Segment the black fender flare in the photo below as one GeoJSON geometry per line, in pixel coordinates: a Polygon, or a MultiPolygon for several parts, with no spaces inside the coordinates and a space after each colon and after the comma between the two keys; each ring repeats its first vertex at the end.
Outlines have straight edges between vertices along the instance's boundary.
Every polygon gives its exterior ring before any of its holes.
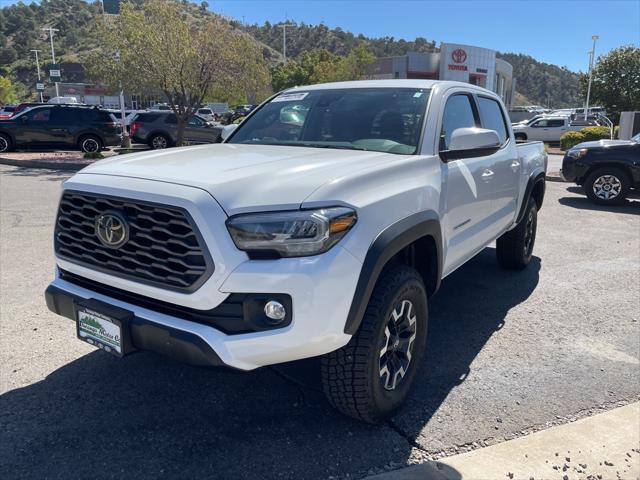
{"type": "Polygon", "coordinates": [[[528,203],[534,189],[537,185],[541,183],[542,192],[542,196],[539,207],[541,207],[546,187],[545,177],[545,173],[540,173],[535,176],[531,176],[528,180],[522,202],[516,220],[516,224],[520,222],[524,217],[528,203]]]}
{"type": "Polygon", "coordinates": [[[432,236],[435,243],[437,254],[437,267],[436,284],[432,292],[436,292],[440,284],[442,269],[442,234],[439,216],[434,210],[425,210],[411,215],[387,227],[378,235],[369,248],[365,257],[346,322],[344,332],[351,335],[356,333],[360,325],[373,290],[382,271],[388,261],[405,247],[417,240],[426,236],[432,236]]]}

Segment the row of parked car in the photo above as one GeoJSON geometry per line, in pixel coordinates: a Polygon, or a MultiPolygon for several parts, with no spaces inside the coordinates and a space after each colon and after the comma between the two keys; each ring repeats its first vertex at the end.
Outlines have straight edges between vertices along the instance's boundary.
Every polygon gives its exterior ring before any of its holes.
{"type": "MultiPolygon", "coordinates": [[[[17,106],[5,107],[0,113],[0,152],[24,148],[51,148],[78,149],[87,153],[97,152],[106,147],[120,145],[122,133],[121,111],[104,109],[94,106],[75,104],[58,104],[24,103],[17,106]]],[[[146,144],[153,149],[172,147],[177,143],[178,119],[169,106],[160,104],[147,111],[126,110],[124,124],[133,142],[146,144]]],[[[209,107],[201,107],[190,120],[184,134],[184,141],[191,144],[202,143],[214,143],[220,141],[223,126],[247,115],[256,106],[252,105],[240,105],[233,110],[222,114],[214,113],[209,107]]]]}

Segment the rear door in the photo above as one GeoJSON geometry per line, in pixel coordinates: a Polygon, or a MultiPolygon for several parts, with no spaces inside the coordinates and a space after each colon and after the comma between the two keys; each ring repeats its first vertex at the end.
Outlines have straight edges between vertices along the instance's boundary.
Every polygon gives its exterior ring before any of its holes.
{"type": "MultiPolygon", "coordinates": [[[[448,274],[492,240],[488,227],[495,176],[493,169],[493,160],[489,155],[448,161],[442,164],[443,172],[444,226],[447,242],[447,253],[445,257],[444,274],[448,274]]],[[[458,128],[481,127],[478,109],[473,95],[454,90],[447,98],[441,117],[439,151],[447,150],[452,132],[458,128]]]]}
{"type": "Polygon", "coordinates": [[[492,185],[490,192],[491,198],[491,210],[489,218],[489,226],[492,236],[496,236],[511,224],[516,214],[517,201],[519,186],[519,179],[522,169],[521,163],[517,155],[517,149],[513,148],[506,122],[506,116],[500,103],[494,98],[478,95],[477,102],[482,128],[496,131],[501,142],[501,149],[487,158],[491,164],[489,168],[493,174],[492,185]]]}
{"type": "Polygon", "coordinates": [[[79,122],[78,117],[78,108],[58,107],[52,109],[50,130],[51,128],[52,141],[57,145],[62,145],[69,146],[74,144],[73,131],[79,122]]]}

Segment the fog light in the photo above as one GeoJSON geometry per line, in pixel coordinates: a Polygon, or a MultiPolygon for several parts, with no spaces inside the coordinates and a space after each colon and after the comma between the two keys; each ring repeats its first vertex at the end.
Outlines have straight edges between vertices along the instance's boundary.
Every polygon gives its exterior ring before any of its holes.
{"type": "Polygon", "coordinates": [[[265,314],[268,318],[276,321],[280,321],[284,319],[286,315],[286,310],[284,306],[279,302],[273,300],[266,303],[264,309],[265,314]]]}

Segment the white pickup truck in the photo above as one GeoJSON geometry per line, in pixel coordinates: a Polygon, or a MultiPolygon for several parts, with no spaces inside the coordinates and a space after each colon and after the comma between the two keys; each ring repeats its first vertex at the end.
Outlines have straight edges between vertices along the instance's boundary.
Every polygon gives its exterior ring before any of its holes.
{"type": "Polygon", "coordinates": [[[586,127],[597,125],[592,121],[584,121],[579,119],[573,120],[568,116],[543,116],[540,118],[537,117],[528,122],[512,125],[516,141],[530,141],[559,142],[563,134],[569,131],[579,131],[586,127]]]}
{"type": "Polygon", "coordinates": [[[402,404],[424,359],[428,319],[427,300],[437,292],[441,280],[496,240],[497,262],[507,269],[524,269],[532,258],[538,213],[545,193],[546,154],[541,143],[516,144],[502,102],[493,92],[464,83],[415,80],[383,80],[336,83],[293,88],[277,94],[254,111],[222,143],[133,154],[93,163],[64,183],[55,228],[56,276],[44,294],[50,310],[75,321],[77,337],[119,357],[138,350],[154,351],[196,365],[223,365],[242,370],[321,355],[321,377],[329,401],[342,412],[368,422],[381,421],[402,404]]]}

